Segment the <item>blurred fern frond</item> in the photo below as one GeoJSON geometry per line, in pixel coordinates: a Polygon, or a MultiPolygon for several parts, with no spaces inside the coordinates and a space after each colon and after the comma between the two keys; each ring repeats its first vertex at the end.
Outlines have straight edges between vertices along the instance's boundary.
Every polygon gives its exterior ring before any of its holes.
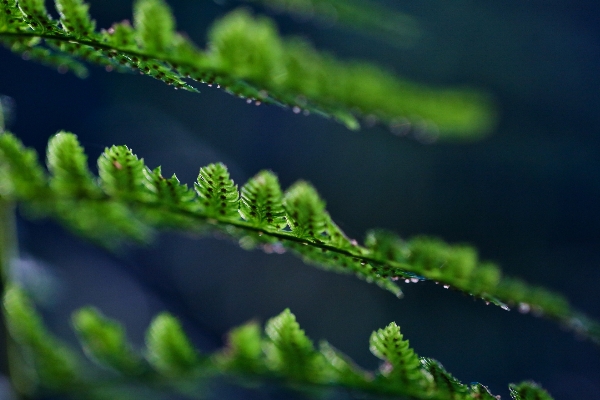
{"type": "MultiPolygon", "coordinates": [[[[323,341],[317,350],[301,328],[290,310],[286,310],[266,323],[264,331],[255,321],[229,331],[227,347],[210,354],[202,353],[193,348],[177,319],[168,313],[161,313],[151,323],[146,335],[146,349],[134,350],[126,339],[124,327],[117,321],[105,317],[98,311],[89,307],[74,311],[73,321],[87,360],[77,356],[74,350],[60,341],[44,328],[40,317],[23,290],[12,285],[5,294],[4,303],[11,332],[19,342],[19,349],[32,362],[31,371],[37,378],[35,387],[28,387],[28,394],[45,393],[67,395],[72,398],[93,399],[108,398],[122,398],[119,388],[128,383],[164,391],[169,390],[182,393],[186,398],[204,398],[210,377],[244,378],[243,382],[277,381],[296,390],[324,391],[334,386],[374,398],[396,396],[424,399],[448,400],[497,399],[480,383],[464,384],[454,378],[435,360],[419,357],[403,338],[399,327],[394,323],[373,333],[370,340],[372,353],[384,361],[378,371],[366,371],[359,367],[348,357],[323,341]]],[[[530,382],[509,385],[513,400],[552,399],[539,385],[530,382]]]]}
{"type": "Polygon", "coordinates": [[[379,121],[393,129],[413,126],[424,131],[439,132],[441,138],[477,138],[490,131],[494,123],[494,108],[489,97],[475,90],[467,89],[434,89],[406,81],[383,69],[363,62],[343,62],[316,50],[303,40],[281,38],[273,22],[265,17],[255,17],[243,9],[235,10],[216,22],[208,31],[208,47],[204,50],[200,49],[183,34],[176,32],[175,20],[169,7],[163,0],[137,0],[134,5],[133,23],[126,21],[114,24],[110,29],[98,31],[89,13],[89,5],[81,0],[55,0],[60,19],[54,20],[42,2],[26,0],[0,0],[0,43],[26,59],[32,59],[57,68],[62,72],[71,71],[82,78],[88,74],[83,62],[100,65],[111,71],[134,72],[153,77],[177,88],[196,91],[189,81],[216,85],[235,95],[256,103],[269,103],[291,108],[294,112],[315,113],[338,120],[351,129],[359,129],[359,118],[368,117],[370,121],[379,121]]]}

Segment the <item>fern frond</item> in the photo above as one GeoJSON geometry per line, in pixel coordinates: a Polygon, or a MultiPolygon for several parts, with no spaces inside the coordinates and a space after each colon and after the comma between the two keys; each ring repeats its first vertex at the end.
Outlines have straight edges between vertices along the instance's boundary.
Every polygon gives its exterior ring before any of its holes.
{"type": "Polygon", "coordinates": [[[85,159],[73,135],[62,134],[52,139],[48,160],[52,174],[49,183],[33,152],[25,149],[16,138],[7,133],[0,136],[0,193],[37,209],[39,214],[54,216],[84,235],[113,245],[125,238],[146,239],[153,228],[167,227],[195,231],[217,230],[240,243],[245,248],[260,246],[269,251],[290,250],[308,263],[341,273],[352,273],[360,278],[378,285],[400,297],[402,293],[396,282],[399,278],[409,282],[431,280],[509,309],[507,304],[557,321],[581,335],[600,344],[600,324],[575,310],[562,296],[542,288],[531,286],[517,279],[503,276],[495,264],[480,261],[475,250],[467,245],[450,245],[438,239],[425,237],[403,240],[389,232],[373,231],[368,234],[365,247],[348,238],[331,219],[315,189],[306,182],[298,182],[285,192],[282,203],[279,188],[274,177],[263,171],[242,188],[242,200],[224,165],[220,163],[201,168],[195,187],[196,195],[174,177],[167,180],[161,176],[160,169],[150,170],[126,146],[117,146],[106,150],[99,160],[100,190],[95,186],[85,166],[85,159]],[[281,221],[281,204],[286,212],[287,227],[281,221]],[[273,222],[269,222],[268,209],[270,203],[273,222]]]}
{"type": "Polygon", "coordinates": [[[183,35],[175,32],[175,21],[168,5],[162,0],[137,0],[134,5],[133,27],[126,22],[115,24],[107,31],[97,32],[88,11],[90,6],[81,0],[55,0],[60,16],[60,24],[49,15],[42,0],[0,0],[0,43],[27,59],[34,59],[64,71],[70,70],[83,78],[88,72],[78,60],[100,65],[109,70],[139,72],[179,88],[197,92],[186,80],[218,85],[228,92],[255,102],[264,102],[291,108],[296,112],[315,113],[336,119],[352,129],[360,127],[357,117],[380,121],[395,131],[399,125],[427,125],[449,138],[475,138],[490,131],[495,119],[492,102],[488,97],[474,90],[462,89],[434,89],[407,82],[389,72],[368,64],[342,62],[319,52],[302,40],[281,38],[273,22],[265,17],[254,17],[244,10],[235,10],[214,24],[210,30],[207,50],[199,49],[183,35]]]}
{"type": "MultiPolygon", "coordinates": [[[[150,364],[139,365],[142,361],[137,354],[133,354],[125,340],[123,328],[117,323],[106,319],[89,306],[74,313],[75,327],[87,356],[102,366],[110,366],[113,370],[112,380],[92,373],[82,377],[77,375],[70,357],[74,351],[58,343],[44,328],[35,310],[21,289],[12,287],[6,294],[4,301],[8,314],[9,327],[21,345],[20,350],[29,354],[39,362],[34,365],[40,384],[52,394],[76,393],[82,398],[92,398],[112,387],[117,391],[123,380],[161,390],[176,390],[194,398],[204,398],[206,389],[204,382],[206,378],[236,376],[255,381],[275,379],[294,388],[310,387],[313,394],[334,386],[347,389],[370,398],[408,397],[416,399],[457,400],[498,400],[480,383],[466,385],[458,381],[435,360],[417,357],[394,323],[373,333],[370,341],[372,353],[386,362],[378,371],[364,371],[347,356],[325,342],[321,342],[320,351],[315,350],[311,341],[300,327],[294,315],[288,310],[268,321],[263,331],[255,321],[230,330],[227,347],[200,359],[175,317],[164,313],[155,318],[148,329],[146,354],[150,364]],[[55,373],[42,373],[45,368],[51,368],[55,373]],[[68,371],[61,377],[56,374],[61,371],[68,371]]],[[[509,386],[514,400],[553,400],[544,390],[530,382],[509,386]]]]}

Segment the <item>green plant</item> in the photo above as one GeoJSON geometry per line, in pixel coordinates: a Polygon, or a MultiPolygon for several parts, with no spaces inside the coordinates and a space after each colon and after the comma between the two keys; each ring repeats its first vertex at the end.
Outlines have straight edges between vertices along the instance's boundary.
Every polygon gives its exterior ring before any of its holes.
{"type": "MultiPolygon", "coordinates": [[[[341,273],[351,273],[401,296],[396,280],[431,280],[503,307],[525,306],[597,342],[600,337],[599,325],[571,307],[561,296],[504,276],[495,264],[479,261],[476,251],[467,245],[451,246],[436,238],[418,237],[406,241],[387,231],[371,230],[363,247],[347,237],[326,212],[324,203],[310,184],[300,181],[283,193],[273,172],[261,171],[239,190],[221,162],[203,167],[192,191],[175,177],[163,178],[160,167],[151,169],[126,146],[109,147],[98,160],[98,178],[89,171],[84,151],[73,134],[62,132],[49,139],[47,158],[48,175],[39,164],[36,155],[7,132],[0,137],[1,191],[5,212],[10,213],[15,201],[35,216],[51,216],[81,235],[112,248],[126,239],[147,240],[155,228],[219,233],[238,241],[243,248],[287,249],[312,264],[341,273]]],[[[84,76],[86,70],[76,59],[94,62],[110,69],[139,71],[182,89],[194,91],[184,78],[221,85],[237,96],[334,117],[353,129],[358,126],[357,116],[371,116],[393,126],[402,118],[432,120],[442,136],[463,137],[488,131],[493,121],[491,106],[485,95],[465,90],[433,90],[406,83],[372,66],[343,64],[317,52],[303,42],[280,40],[270,22],[254,18],[244,11],[233,12],[211,30],[209,50],[203,52],[174,30],[174,21],[165,3],[157,0],[136,1],[134,24],[118,23],[109,31],[96,33],[85,4],[78,1],[56,1],[62,19],[53,21],[40,1],[0,1],[0,37],[11,50],[84,76]]],[[[15,382],[23,393],[29,392],[32,373],[43,389],[84,397],[126,395],[129,382],[160,388],[173,388],[191,396],[200,394],[202,381],[221,375],[280,380],[310,391],[336,386],[367,393],[441,399],[494,398],[482,384],[464,384],[453,377],[435,360],[416,356],[394,323],[370,336],[371,352],[385,362],[377,373],[364,371],[327,343],[322,343],[318,352],[287,310],[267,323],[264,334],[254,322],[231,331],[228,348],[209,356],[195,352],[175,318],[165,313],[157,317],[148,330],[146,352],[138,355],[127,342],[123,328],[90,307],[76,312],[73,324],[87,355],[116,375],[98,377],[81,372],[82,361],[47,332],[23,290],[11,286],[6,293],[5,307],[9,327],[31,369],[15,382]]],[[[510,386],[514,399],[551,398],[533,383],[510,386]]],[[[11,240],[10,226],[5,226],[4,240],[11,240]]],[[[3,259],[11,247],[3,245],[3,259]]]]}

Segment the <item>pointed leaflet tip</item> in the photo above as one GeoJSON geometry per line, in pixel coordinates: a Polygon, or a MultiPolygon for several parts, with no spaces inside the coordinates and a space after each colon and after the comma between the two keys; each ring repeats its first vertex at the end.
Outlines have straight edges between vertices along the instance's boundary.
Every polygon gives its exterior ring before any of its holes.
{"type": "Polygon", "coordinates": [[[152,53],[158,53],[167,52],[172,45],[175,35],[175,21],[169,6],[162,0],[137,0],[134,5],[134,24],[140,46],[152,53]]]}
{"type": "Polygon", "coordinates": [[[148,329],[146,336],[146,342],[148,350],[147,359],[158,370],[167,375],[174,376],[179,376],[191,372],[198,364],[198,357],[177,319],[168,313],[162,313],[155,318],[148,329]]]}
{"type": "Polygon", "coordinates": [[[61,23],[66,31],[84,37],[95,32],[95,21],[91,20],[88,10],[90,5],[85,3],[81,0],[56,0],[56,6],[61,18],[61,23]]]}
{"type": "Polygon", "coordinates": [[[87,157],[77,139],[76,135],[68,132],[61,131],[51,138],[48,143],[47,152],[47,164],[52,176],[50,182],[52,189],[60,196],[74,197],[79,196],[93,196],[100,193],[99,187],[96,184],[91,173],[88,168],[87,157]]]}
{"type": "Polygon", "coordinates": [[[287,223],[285,217],[285,211],[283,207],[283,195],[277,177],[270,171],[261,171],[247,182],[241,189],[241,195],[239,211],[240,215],[247,221],[259,228],[271,228],[275,230],[281,230],[287,223]]]}
{"type": "Polygon", "coordinates": [[[328,216],[325,210],[325,203],[319,196],[317,192],[312,185],[304,181],[298,181],[287,190],[284,197],[284,205],[288,222],[293,234],[300,238],[315,239],[319,240],[325,231],[327,226],[328,216]]]}
{"type": "Polygon", "coordinates": [[[230,178],[227,168],[223,163],[215,163],[201,168],[197,181],[195,184],[195,189],[199,196],[204,213],[209,217],[216,218],[239,219],[238,207],[239,205],[239,195],[236,184],[230,178]]]}
{"type": "Polygon", "coordinates": [[[126,375],[136,375],[140,373],[143,367],[139,356],[133,352],[126,340],[125,330],[121,324],[116,321],[104,317],[99,311],[92,307],[86,307],[76,311],[73,315],[72,319],[74,328],[83,347],[88,355],[101,365],[112,368],[126,375]]]}

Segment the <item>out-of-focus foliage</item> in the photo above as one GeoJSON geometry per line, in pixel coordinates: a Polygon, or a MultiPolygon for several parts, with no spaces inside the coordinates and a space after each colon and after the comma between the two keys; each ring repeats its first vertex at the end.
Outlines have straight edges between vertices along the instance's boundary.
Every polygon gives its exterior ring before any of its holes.
{"type": "Polygon", "coordinates": [[[196,91],[186,80],[219,85],[231,93],[255,102],[273,103],[292,108],[295,112],[316,113],[336,119],[352,129],[360,127],[357,118],[368,117],[370,121],[379,121],[395,130],[415,127],[448,138],[477,138],[490,132],[494,124],[494,107],[489,97],[475,90],[467,89],[435,89],[406,81],[379,67],[363,62],[342,62],[332,56],[318,51],[302,39],[282,39],[272,21],[264,17],[254,17],[245,10],[235,10],[214,24],[208,33],[208,46],[206,50],[198,49],[186,36],[175,32],[175,20],[168,5],[162,0],[139,0],[135,2],[133,26],[126,22],[116,23],[107,31],[97,32],[88,11],[89,6],[80,0],[57,0],[56,4],[61,20],[53,20],[42,2],[21,0],[1,0],[0,5],[0,43],[27,59],[33,59],[65,71],[70,70],[82,77],[88,74],[80,60],[101,65],[108,70],[137,72],[151,76],[177,88],[196,91]]]}
{"type": "MultiPolygon", "coordinates": [[[[409,396],[415,399],[455,400],[494,399],[485,386],[478,383],[467,385],[456,380],[435,360],[418,357],[403,338],[398,326],[394,323],[373,333],[370,340],[371,352],[384,361],[378,371],[363,371],[346,356],[324,341],[317,350],[299,325],[294,315],[287,309],[267,322],[263,332],[256,322],[231,330],[227,347],[212,354],[200,355],[194,350],[176,318],[164,312],[152,321],[146,335],[146,349],[136,352],[126,340],[123,326],[116,321],[108,319],[92,308],[85,308],[74,312],[74,324],[86,354],[92,362],[103,368],[110,367],[112,374],[92,373],[95,369],[89,364],[85,371],[74,367],[86,363],[43,327],[40,317],[22,289],[13,286],[6,293],[4,303],[12,333],[20,339],[20,350],[28,353],[35,362],[31,370],[40,376],[36,388],[30,388],[29,393],[44,392],[69,395],[82,398],[98,398],[112,387],[117,388],[124,382],[179,391],[189,397],[197,398],[194,388],[202,386],[208,377],[234,376],[257,381],[263,379],[276,380],[297,388],[310,387],[320,389],[336,386],[372,396],[409,396]]],[[[544,390],[529,381],[510,386],[513,400],[552,399],[544,390]]]]}

